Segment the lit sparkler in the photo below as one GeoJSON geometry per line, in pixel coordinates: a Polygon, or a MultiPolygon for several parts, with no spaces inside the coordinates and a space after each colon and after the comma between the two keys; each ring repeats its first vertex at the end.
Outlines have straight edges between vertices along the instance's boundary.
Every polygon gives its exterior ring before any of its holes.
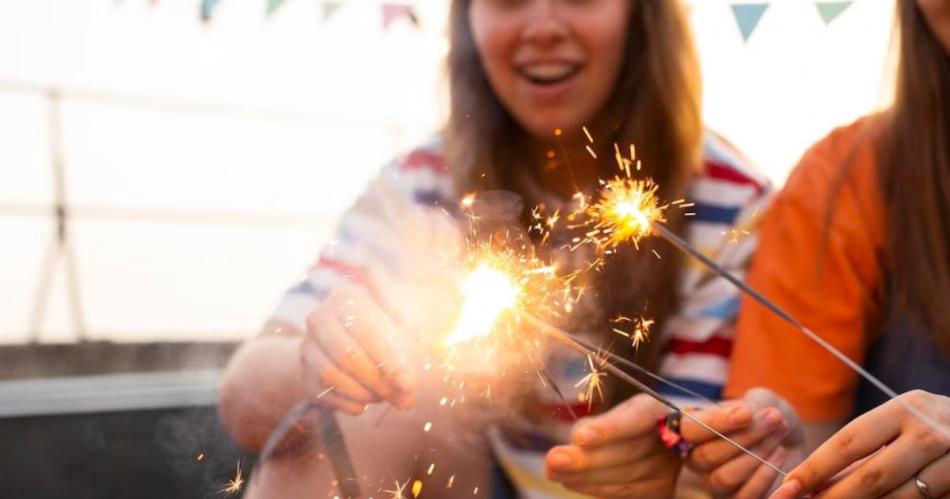
{"type": "Polygon", "coordinates": [[[461,313],[454,331],[446,338],[445,343],[451,345],[485,335],[491,332],[493,325],[497,322],[504,311],[514,306],[521,292],[519,286],[510,279],[508,275],[490,262],[482,262],[464,278],[460,286],[464,299],[461,313]]]}
{"type": "MultiPolygon", "coordinates": [[[[784,476],[784,472],[733,440],[689,414],[648,386],[634,378],[608,361],[605,357],[599,356],[595,350],[576,340],[569,334],[539,319],[529,307],[514,308],[519,300],[509,299],[506,307],[499,307],[495,302],[484,310],[495,313],[490,318],[488,332],[478,333],[473,337],[485,336],[493,331],[491,324],[496,324],[503,313],[514,313],[517,321],[530,325],[544,334],[566,345],[586,357],[592,371],[577,385],[586,384],[586,398],[591,405],[595,395],[604,396],[602,391],[604,371],[609,372],[627,383],[631,384],[714,434],[784,476]],[[593,360],[595,356],[599,359],[595,364],[593,360]]],[[[527,285],[532,283],[531,276],[542,276],[547,273],[532,271],[532,266],[522,267],[527,262],[532,262],[534,268],[541,268],[536,260],[514,259],[505,254],[493,254],[489,252],[478,257],[474,272],[491,262],[495,265],[491,271],[501,275],[480,279],[483,285],[470,287],[465,297],[466,301],[473,303],[484,303],[489,301],[483,295],[531,296],[525,290],[527,285]],[[520,294],[511,292],[512,288],[521,290],[520,294]],[[506,262],[507,266],[499,262],[506,262]]],[[[650,373],[655,379],[664,379],[656,374],[650,373]]],[[[638,370],[648,371],[638,366],[638,370]]]]}
{"type": "Polygon", "coordinates": [[[599,201],[591,205],[586,211],[593,229],[588,235],[589,240],[600,247],[609,249],[630,242],[636,246],[641,239],[652,234],[653,226],[657,223],[666,222],[665,212],[669,205],[661,204],[657,193],[659,186],[650,180],[635,180],[631,178],[618,176],[611,180],[602,183],[599,201]]]}
{"type": "MultiPolygon", "coordinates": [[[[640,240],[651,235],[658,235],[678,249],[695,258],[708,268],[728,281],[834,356],[926,424],[946,436],[950,437],[950,431],[925,414],[901,400],[896,392],[825,340],[805,326],[789,313],[728,271],[677,235],[665,225],[665,210],[671,205],[661,205],[657,194],[658,186],[649,179],[635,180],[631,178],[627,168],[627,177],[619,177],[603,183],[599,198],[586,212],[594,229],[588,236],[588,240],[601,248],[613,249],[624,243],[631,243],[637,248],[640,240]]],[[[625,163],[620,158],[618,162],[621,169],[625,163]]]]}

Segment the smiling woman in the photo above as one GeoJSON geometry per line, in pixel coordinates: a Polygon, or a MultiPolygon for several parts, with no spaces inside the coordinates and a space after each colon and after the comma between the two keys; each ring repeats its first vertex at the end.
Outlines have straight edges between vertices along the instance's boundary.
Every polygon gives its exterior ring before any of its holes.
{"type": "MultiPolygon", "coordinates": [[[[641,176],[651,176],[650,200],[661,206],[687,197],[696,202],[689,218],[680,210],[667,214],[668,226],[732,271],[742,271],[754,246],[754,238],[728,245],[729,235],[750,228],[770,189],[728,143],[702,127],[699,70],[685,11],[677,0],[453,0],[450,11],[450,115],[442,136],[389,164],[340,223],[338,242],[326,250],[304,280],[288,292],[262,336],[245,344],[232,360],[223,384],[220,406],[224,420],[243,444],[258,448],[288,409],[305,399],[356,416],[384,401],[405,412],[386,415],[386,437],[369,437],[377,417],[340,418],[366,489],[377,489],[381,480],[423,479],[427,497],[458,497],[457,490],[496,487],[524,497],[620,496],[665,497],[676,491],[680,461],[664,447],[654,429],[666,408],[619,385],[587,390],[578,381],[602,378],[585,372],[598,363],[523,332],[514,365],[492,362],[454,386],[431,338],[445,338],[451,327],[429,336],[437,312],[453,307],[444,294],[427,293],[435,276],[446,273],[443,259],[457,253],[460,217],[447,223],[445,213],[482,204],[492,190],[511,191],[528,207],[545,206],[552,231],[543,237],[527,229],[536,222],[518,203],[499,231],[530,234],[536,255],[560,275],[574,275],[582,294],[555,325],[673,378],[706,397],[717,398],[725,374],[736,293],[724,280],[686,266],[660,240],[644,240],[639,248],[613,248],[601,272],[590,272],[597,252],[593,245],[569,249],[588,230],[557,221],[557,213],[573,213],[616,173],[620,147],[641,176]],[[615,318],[649,315],[664,342],[616,343],[615,318]],[[571,416],[603,413],[576,426],[571,416]],[[613,432],[619,420],[637,423],[613,432]],[[431,458],[435,474],[422,473],[431,458]],[[457,423],[480,416],[475,426],[457,423]]],[[[333,486],[310,432],[304,429],[285,443],[283,456],[264,462],[248,495],[266,497],[312,496],[333,486]]],[[[501,286],[490,298],[504,301],[507,285],[480,271],[478,284],[501,286]]]]}

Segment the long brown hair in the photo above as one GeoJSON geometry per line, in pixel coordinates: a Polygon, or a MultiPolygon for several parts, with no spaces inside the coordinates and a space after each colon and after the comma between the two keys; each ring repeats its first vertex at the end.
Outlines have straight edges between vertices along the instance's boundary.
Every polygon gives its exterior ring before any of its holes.
{"type": "Polygon", "coordinates": [[[897,313],[914,321],[925,330],[930,330],[942,351],[950,355],[950,55],[928,25],[924,14],[915,0],[898,0],[899,58],[894,105],[883,117],[883,136],[878,147],[880,187],[883,193],[886,231],[885,262],[892,308],[897,313]]]}
{"type": "MultiPolygon", "coordinates": [[[[687,19],[679,0],[639,0],[632,3],[625,44],[625,56],[618,80],[602,116],[610,126],[613,137],[598,137],[597,144],[635,144],[646,175],[652,177],[661,187],[660,195],[668,201],[683,197],[700,162],[702,136],[700,71],[687,19]]],[[[511,180],[512,170],[533,164],[521,146],[525,133],[506,110],[492,90],[480,61],[470,27],[469,8],[472,0],[453,0],[450,10],[450,49],[448,57],[449,84],[451,109],[444,135],[448,163],[459,193],[490,188],[515,189],[511,180]]],[[[674,251],[664,251],[664,260],[657,261],[649,250],[662,244],[651,240],[638,252],[622,252],[609,261],[596,288],[606,318],[640,312],[647,304],[659,330],[678,304],[675,282],[681,263],[674,251]]],[[[655,366],[658,361],[660,342],[655,340],[639,350],[638,356],[646,365],[655,366]]],[[[600,172],[603,179],[615,174],[616,165],[605,160],[600,172]]],[[[674,230],[681,230],[682,218],[669,221],[674,230]]],[[[599,156],[613,158],[612,149],[599,156]]],[[[614,390],[616,398],[624,395],[623,390],[614,390]]]]}

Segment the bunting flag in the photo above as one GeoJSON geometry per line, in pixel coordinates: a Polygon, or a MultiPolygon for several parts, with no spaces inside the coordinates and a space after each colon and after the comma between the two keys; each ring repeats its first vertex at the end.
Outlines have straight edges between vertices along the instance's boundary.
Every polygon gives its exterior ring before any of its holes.
{"type": "Polygon", "coordinates": [[[825,24],[825,25],[829,25],[848,8],[852,5],[853,1],[851,0],[844,1],[820,1],[816,2],[816,6],[821,17],[825,24]]]}
{"type": "Polygon", "coordinates": [[[200,18],[204,23],[210,22],[212,16],[212,12],[215,6],[219,2],[216,0],[202,0],[200,6],[200,18]]]}
{"type": "Polygon", "coordinates": [[[744,41],[747,42],[757,27],[770,3],[737,3],[730,5],[744,41]]]}
{"type": "Polygon", "coordinates": [[[382,8],[383,29],[387,28],[396,20],[402,17],[408,18],[412,23],[414,25],[418,26],[418,20],[411,4],[405,3],[383,3],[382,8]]]}
{"type": "Polygon", "coordinates": [[[276,12],[285,2],[285,0],[267,0],[267,11],[266,9],[267,16],[270,16],[276,12]]]}
{"type": "Polygon", "coordinates": [[[342,1],[334,0],[318,0],[319,5],[318,7],[319,13],[320,11],[321,20],[325,21],[331,17],[343,3],[342,1]]]}

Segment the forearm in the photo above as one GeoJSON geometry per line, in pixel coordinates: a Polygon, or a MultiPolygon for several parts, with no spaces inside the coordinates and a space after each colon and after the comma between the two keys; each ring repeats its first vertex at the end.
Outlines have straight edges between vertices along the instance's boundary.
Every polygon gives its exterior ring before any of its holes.
{"type": "Polygon", "coordinates": [[[299,359],[300,334],[295,331],[289,331],[285,325],[280,333],[273,333],[277,326],[269,323],[263,334],[243,344],[233,356],[222,377],[219,398],[219,411],[222,422],[240,444],[251,450],[260,450],[270,433],[290,408],[306,397],[301,382],[301,369],[299,359]]]}

